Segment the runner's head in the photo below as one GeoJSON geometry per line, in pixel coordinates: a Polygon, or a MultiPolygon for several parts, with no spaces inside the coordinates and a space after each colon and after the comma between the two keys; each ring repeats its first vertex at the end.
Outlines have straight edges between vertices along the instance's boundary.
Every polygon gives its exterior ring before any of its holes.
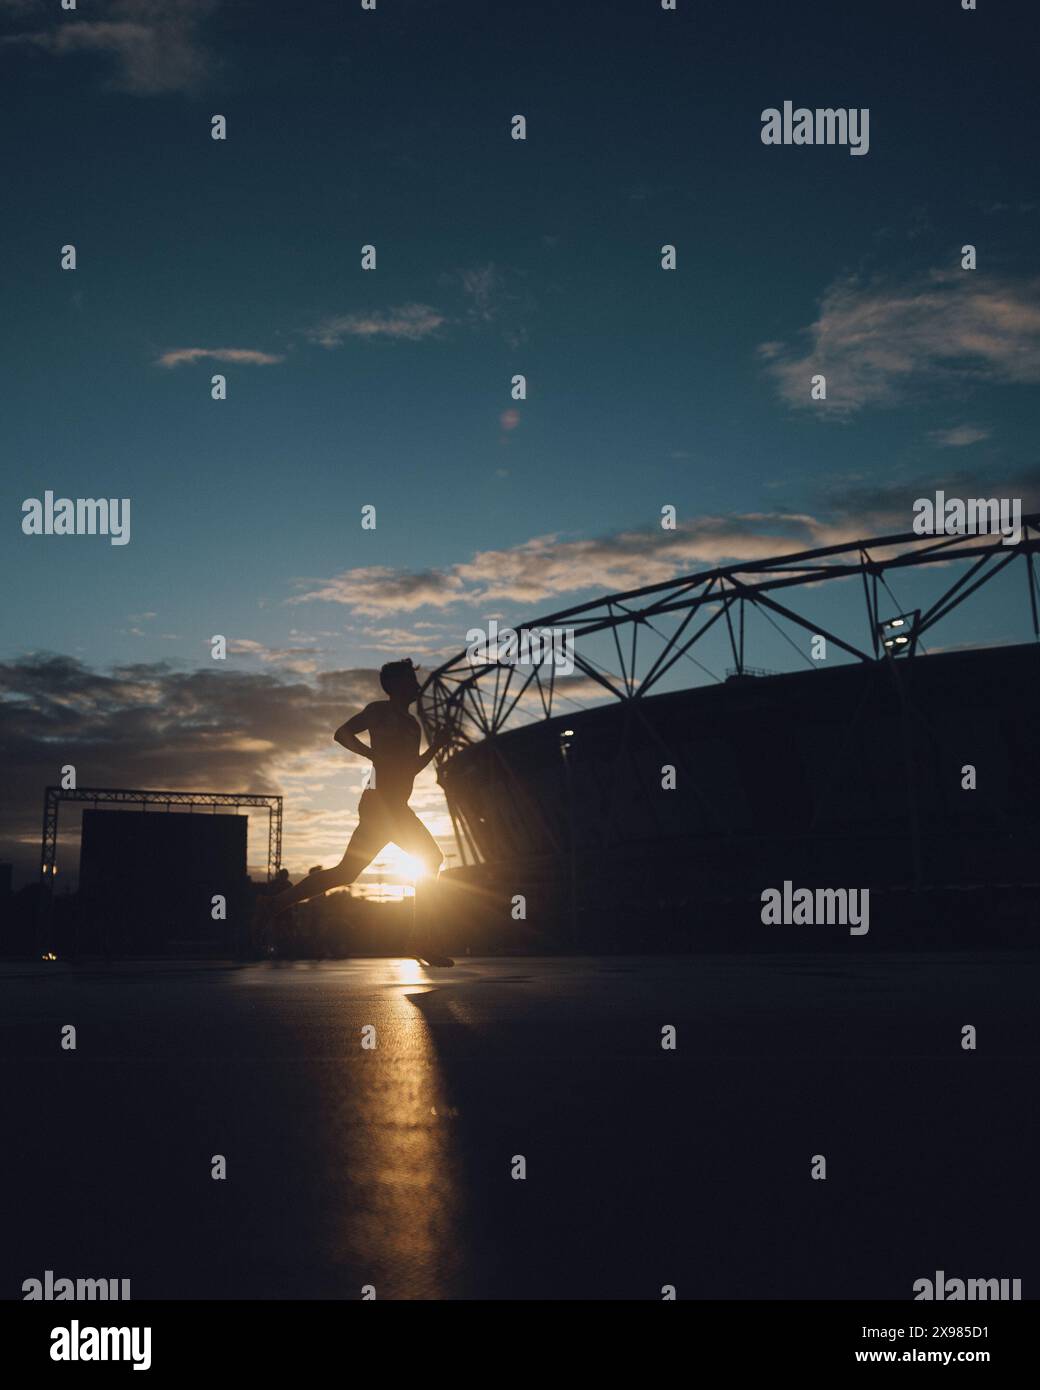
{"type": "Polygon", "coordinates": [[[386,663],[380,670],[380,683],[384,691],[392,698],[405,699],[409,704],[417,697],[420,688],[413,665],[410,659],[386,663]]]}

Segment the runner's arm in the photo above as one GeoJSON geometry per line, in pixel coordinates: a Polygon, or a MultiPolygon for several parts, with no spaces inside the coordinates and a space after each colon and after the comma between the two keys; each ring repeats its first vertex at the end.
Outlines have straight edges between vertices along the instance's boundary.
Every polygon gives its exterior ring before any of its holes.
{"type": "Polygon", "coordinates": [[[439,751],[447,745],[449,741],[448,736],[442,732],[435,739],[418,759],[418,766],[420,772],[429,764],[439,751]]]}
{"type": "Polygon", "coordinates": [[[357,732],[367,730],[370,726],[370,706],[366,708],[354,716],[337,729],[334,735],[334,740],[349,751],[370,760],[373,756],[372,749],[356,737],[357,732]]]}

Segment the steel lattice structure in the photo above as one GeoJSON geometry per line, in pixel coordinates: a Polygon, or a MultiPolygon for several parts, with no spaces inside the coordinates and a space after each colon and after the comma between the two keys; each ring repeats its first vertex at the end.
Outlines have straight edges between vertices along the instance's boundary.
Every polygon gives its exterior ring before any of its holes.
{"type": "Polygon", "coordinates": [[[105,803],[130,803],[140,805],[142,809],[149,805],[201,807],[240,806],[266,807],[268,811],[268,862],[267,875],[269,881],[280,866],[282,839],[283,797],[278,795],[149,790],[87,787],[70,790],[50,785],[45,791],[41,851],[41,884],[49,891],[54,881],[60,807],[63,802],[90,802],[95,806],[105,803]]]}
{"type": "MultiPolygon", "coordinates": [[[[1009,545],[1000,534],[920,535],[912,532],[800,551],[777,557],[736,563],[601,598],[519,625],[517,630],[566,629],[572,632],[574,670],[595,686],[599,698],[636,708],[683,657],[696,661],[690,651],[718,624],[723,624],[732,656],[732,670],[737,676],[759,674],[745,663],[745,617],[749,607],[763,614],[785,636],[776,619],[823,638],[855,661],[869,663],[893,659],[893,650],[883,642],[884,610],[899,611],[885,578],[892,573],[957,565],[960,572],[926,608],[903,612],[902,659],[912,658],[924,636],[1017,559],[1023,565],[1033,637],[1040,641],[1040,590],[1034,556],[1040,548],[1040,512],[1022,517],[1020,538],[1009,545]],[[867,640],[835,632],[795,611],[782,600],[786,590],[858,577],[866,610],[867,640]],[[589,654],[589,641],[609,633],[616,659],[610,667],[589,654]],[[654,620],[675,615],[679,625],[669,634],[659,631],[654,620]]],[[[417,707],[428,738],[445,740],[437,761],[440,774],[463,749],[483,741],[494,747],[498,736],[520,725],[559,718],[566,689],[553,664],[526,667],[490,659],[473,662],[468,648],[435,670],[424,684],[417,707]]],[[[448,777],[445,791],[462,862],[480,857],[460,806],[453,801],[448,777]]]]}

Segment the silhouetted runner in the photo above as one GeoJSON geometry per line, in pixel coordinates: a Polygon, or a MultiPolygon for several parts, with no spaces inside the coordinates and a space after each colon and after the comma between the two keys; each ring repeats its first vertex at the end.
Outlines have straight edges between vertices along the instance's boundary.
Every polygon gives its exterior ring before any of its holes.
{"type": "MultiPolygon", "coordinates": [[[[422,861],[427,873],[435,880],[444,858],[434,838],[407,804],[416,775],[429,764],[441,745],[433,744],[420,756],[421,731],[417,720],[408,712],[421,690],[411,660],[386,663],[380,671],[380,683],[389,699],[372,703],[337,729],[333,739],[345,748],[373,761],[373,782],[362,794],[359,804],[359,822],[337,867],[312,872],[287,891],[257,901],[257,926],[261,931],[273,918],[290,906],[352,883],[390,842],[422,861]],[[370,736],[370,747],[356,736],[366,730],[370,736]]],[[[416,885],[414,956],[433,966],[453,966],[454,960],[430,950],[428,913],[420,913],[420,887],[416,885]]]]}

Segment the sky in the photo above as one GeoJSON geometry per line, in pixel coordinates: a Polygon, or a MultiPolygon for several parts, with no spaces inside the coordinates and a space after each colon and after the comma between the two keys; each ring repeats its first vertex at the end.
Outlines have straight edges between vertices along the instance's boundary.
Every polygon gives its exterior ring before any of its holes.
{"type": "MultiPolygon", "coordinates": [[[[81,784],[283,792],[289,870],[337,860],[353,825],[363,766],[331,744],[331,730],[376,694],[379,664],[407,655],[430,671],[492,617],[515,624],[587,599],[735,559],[911,529],[913,499],[934,494],[1017,497],[1035,511],[1040,491],[1035,447],[1040,357],[1038,117],[1027,5],[941,0],[861,4],[620,0],[475,3],[465,0],[259,4],[187,0],[0,0],[2,379],[0,742],[7,771],[0,809],[0,857],[35,872],[43,787],[71,763],[81,784]],[[57,496],[131,498],[131,539],[24,535],[22,503],[51,489],[57,496]],[[762,111],[794,105],[869,110],[869,150],[764,145],[762,111]],[[815,371],[828,377],[827,402],[809,399],[815,371]],[[228,638],[228,660],[211,660],[213,635],[228,638]],[[659,527],[663,505],[677,507],[676,531],[659,527]],[[513,374],[527,377],[527,400],[511,398],[513,374]],[[227,399],[211,398],[213,374],[226,377],[227,399]],[[676,247],[676,270],[661,269],[663,245],[676,247]],[[962,270],[961,246],[971,243],[978,268],[962,270]],[[362,246],[376,247],[376,269],[362,270],[362,246]],[[211,139],[213,116],[225,117],[227,139],[211,139]],[[514,115],[526,117],[526,140],[511,138],[514,115]]],[[[1021,641],[1026,634],[992,596],[962,621],[957,640],[1021,641]]],[[[449,821],[431,769],[412,802],[447,846],[449,821]]],[[[75,873],[71,839],[58,865],[75,873]]],[[[767,644],[760,665],[784,664],[767,644]]]]}

